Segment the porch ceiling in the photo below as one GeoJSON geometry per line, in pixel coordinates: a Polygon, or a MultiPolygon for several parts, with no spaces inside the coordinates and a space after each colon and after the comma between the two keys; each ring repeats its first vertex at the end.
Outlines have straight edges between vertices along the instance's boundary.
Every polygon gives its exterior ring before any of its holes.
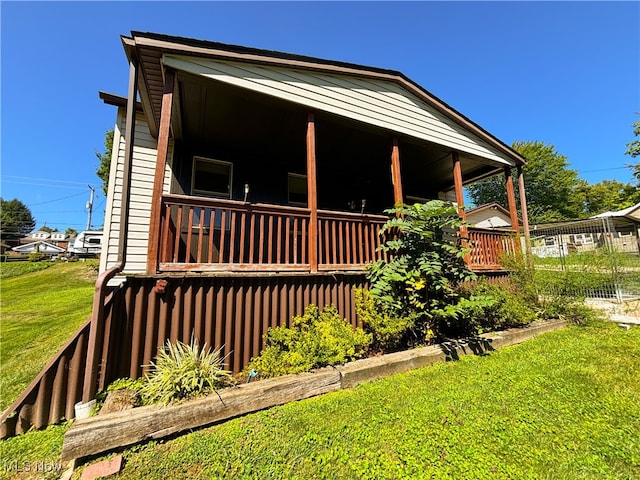
{"type": "MultiPolygon", "coordinates": [[[[162,61],[163,55],[180,55],[237,62],[249,65],[261,65],[270,68],[289,68],[323,74],[346,76],[364,81],[385,82],[389,85],[395,85],[415,96],[455,124],[460,126],[479,138],[497,152],[502,159],[512,164],[523,164],[525,159],[498,139],[433,95],[398,72],[376,68],[270,51],[150,33],[132,32],[132,37],[121,37],[129,58],[139,63],[142,77],[140,84],[140,97],[149,122],[152,135],[156,136],[160,115],[164,71],[162,61]]],[[[464,181],[468,182],[471,177],[485,176],[497,170],[500,162],[491,162],[481,156],[466,153],[461,156],[464,181]]],[[[441,150],[434,146],[422,146],[431,150],[441,150]]],[[[395,132],[389,131],[389,136],[395,132]]],[[[404,135],[398,134],[401,139],[404,135]]]]}
{"type": "MultiPolygon", "coordinates": [[[[266,157],[298,158],[304,155],[307,116],[309,109],[302,105],[183,72],[178,72],[179,111],[174,113],[174,133],[180,132],[180,140],[193,145],[224,144],[226,149],[249,154],[254,158],[262,153],[266,157]]],[[[330,166],[338,171],[355,173],[359,170],[378,169],[381,175],[388,175],[393,132],[326,112],[315,112],[317,154],[319,166],[330,166]]],[[[421,196],[426,192],[446,191],[453,188],[451,150],[446,147],[407,136],[399,136],[403,180],[406,195],[421,196]]],[[[463,180],[467,183],[477,178],[500,172],[503,167],[469,154],[460,153],[463,180]]]]}

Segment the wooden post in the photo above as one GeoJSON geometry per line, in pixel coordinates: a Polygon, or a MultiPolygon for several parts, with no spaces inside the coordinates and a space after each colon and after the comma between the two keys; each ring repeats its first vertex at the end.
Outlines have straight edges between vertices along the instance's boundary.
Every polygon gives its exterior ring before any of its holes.
{"type": "Polygon", "coordinates": [[[402,181],[400,165],[399,147],[398,142],[398,138],[394,136],[392,142],[391,168],[392,176],[392,180],[394,192],[394,204],[403,203],[403,196],[402,181]]]}
{"type": "MultiPolygon", "coordinates": [[[[463,186],[460,162],[458,152],[452,152],[453,168],[453,176],[458,213],[462,220],[466,222],[466,214],[464,206],[464,199],[463,186]]],[[[465,228],[466,231],[466,225],[465,228]]]]}
{"type": "MultiPolygon", "coordinates": [[[[452,152],[453,172],[453,176],[458,213],[463,222],[459,232],[462,240],[462,246],[467,249],[468,246],[468,232],[466,222],[466,213],[464,205],[464,198],[463,185],[460,160],[458,152],[454,151],[452,152]]],[[[470,256],[468,253],[463,259],[468,266],[470,261],[470,256]]]]}
{"type": "Polygon", "coordinates": [[[510,168],[506,167],[504,171],[505,175],[505,180],[510,217],[512,228],[515,233],[515,251],[521,253],[522,249],[521,250],[520,236],[519,223],[513,183],[513,179],[510,168]]]}
{"type": "MultiPolygon", "coordinates": [[[[147,266],[147,273],[151,274],[156,273],[158,266],[158,261],[160,234],[160,222],[162,207],[161,203],[168,153],[171,122],[171,116],[173,105],[173,97],[175,78],[175,72],[171,69],[166,69],[165,74],[165,79],[157,148],[157,157],[152,198],[149,231],[147,266]]],[[[175,234],[180,235],[180,231],[175,234]]]]}
{"type": "Polygon", "coordinates": [[[517,167],[519,190],[520,202],[522,219],[523,223],[523,227],[525,239],[525,247],[528,259],[531,259],[531,250],[530,231],[529,226],[527,204],[525,186],[524,177],[523,173],[522,166],[517,167]]]}
{"type": "Polygon", "coordinates": [[[511,174],[511,169],[507,166],[504,171],[505,175],[505,183],[506,187],[508,204],[509,208],[511,224],[512,224],[512,228],[519,236],[519,223],[515,198],[513,182],[513,178],[511,174]]]}
{"type": "Polygon", "coordinates": [[[307,154],[307,189],[308,207],[310,210],[310,220],[308,228],[308,233],[309,263],[311,272],[318,272],[317,249],[318,216],[317,207],[317,188],[316,165],[315,128],[314,113],[309,113],[307,123],[307,134],[306,138],[307,154]]]}

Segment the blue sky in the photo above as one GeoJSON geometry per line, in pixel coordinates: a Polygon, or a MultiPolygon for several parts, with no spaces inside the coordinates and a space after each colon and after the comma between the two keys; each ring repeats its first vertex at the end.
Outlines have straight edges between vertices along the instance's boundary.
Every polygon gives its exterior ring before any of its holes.
{"type": "Polygon", "coordinates": [[[1,196],[5,199],[18,198],[30,207],[38,226],[85,229],[90,185],[96,188],[92,226],[102,225],[105,203],[95,171],[98,163],[94,152],[103,150],[104,133],[115,123],[115,109],[100,102],[98,90],[126,95],[128,70],[119,36],[133,30],[156,32],[312,56],[398,70],[510,145],[515,140],[539,140],[553,145],[589,183],[612,177],[627,183],[631,178],[624,145],[633,139],[632,125],[640,111],[640,3],[634,2],[260,2],[1,2],[1,196]]]}

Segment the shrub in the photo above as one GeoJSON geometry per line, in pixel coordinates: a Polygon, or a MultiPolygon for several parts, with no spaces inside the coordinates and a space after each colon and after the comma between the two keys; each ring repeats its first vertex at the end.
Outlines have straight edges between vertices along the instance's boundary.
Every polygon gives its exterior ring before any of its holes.
{"type": "Polygon", "coordinates": [[[406,336],[414,324],[414,318],[407,316],[392,316],[383,312],[383,308],[372,296],[369,290],[363,289],[355,289],[354,292],[356,312],[363,325],[364,330],[372,335],[371,349],[377,351],[386,352],[395,351],[407,344],[406,336]]]}
{"type": "Polygon", "coordinates": [[[321,311],[314,305],[309,305],[302,316],[293,317],[291,327],[281,326],[270,329],[265,335],[266,346],[259,356],[252,359],[246,370],[256,370],[260,376],[265,378],[307,371],[324,366],[342,364],[363,356],[372,337],[359,328],[354,329],[347,321],[341,318],[334,306],[328,306],[321,311]]]}
{"type": "Polygon", "coordinates": [[[234,381],[230,371],[224,369],[224,359],[220,355],[221,349],[212,350],[205,345],[201,348],[193,337],[189,345],[179,342],[172,344],[168,341],[165,346],[156,357],[156,361],[151,363],[152,371],[146,376],[146,380],[140,389],[140,393],[143,403],[147,404],[156,403],[167,403],[202,395],[223,387],[233,385],[234,381]]]}
{"type": "Polygon", "coordinates": [[[538,316],[535,303],[531,303],[527,296],[518,285],[507,283],[497,285],[483,281],[468,289],[466,295],[471,299],[477,300],[471,304],[464,304],[466,310],[461,316],[467,320],[471,329],[470,333],[478,333],[525,325],[537,320],[538,316]]]}
{"type": "Polygon", "coordinates": [[[42,253],[38,252],[33,252],[28,255],[28,261],[31,262],[38,262],[43,261],[46,257],[46,255],[42,253]]]}
{"type": "Polygon", "coordinates": [[[371,285],[371,295],[390,317],[408,316],[415,319],[413,330],[420,343],[429,342],[441,336],[438,329],[441,324],[457,317],[462,307],[458,305],[461,299],[456,287],[460,282],[476,278],[463,261],[468,249],[463,248],[456,235],[462,223],[455,206],[449,202],[433,200],[423,204],[406,205],[400,204],[393,209],[385,211],[392,215],[380,232],[388,237],[379,248],[392,258],[387,262],[380,260],[372,264],[367,272],[371,285]]]}

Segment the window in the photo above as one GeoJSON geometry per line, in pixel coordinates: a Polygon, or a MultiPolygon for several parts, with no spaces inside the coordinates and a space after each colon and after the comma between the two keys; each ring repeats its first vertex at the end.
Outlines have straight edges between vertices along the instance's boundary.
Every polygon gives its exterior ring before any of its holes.
{"type": "Polygon", "coordinates": [[[306,207],[308,203],[307,194],[307,179],[306,175],[288,173],[288,203],[291,205],[306,207]]]}
{"type": "Polygon", "coordinates": [[[556,238],[551,236],[547,237],[545,237],[544,241],[546,246],[556,246],[556,238]]]}
{"type": "Polygon", "coordinates": [[[574,243],[579,246],[580,245],[584,245],[593,244],[594,242],[593,234],[591,233],[580,233],[582,234],[578,234],[570,235],[570,236],[569,242],[574,243]]]}
{"type": "Polygon", "coordinates": [[[199,194],[216,196],[231,199],[232,171],[232,163],[195,156],[193,160],[192,187],[192,193],[199,194]]]}

